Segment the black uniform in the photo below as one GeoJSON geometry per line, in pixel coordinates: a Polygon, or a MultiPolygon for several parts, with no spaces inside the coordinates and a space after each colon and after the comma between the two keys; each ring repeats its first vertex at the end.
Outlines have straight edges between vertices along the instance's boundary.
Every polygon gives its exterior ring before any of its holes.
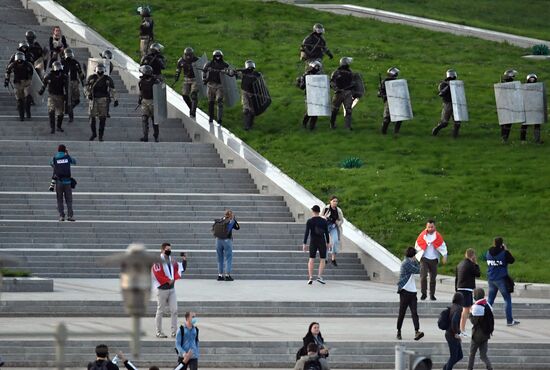
{"type": "MultiPolygon", "coordinates": [[[[500,125],[501,129],[501,137],[503,142],[507,142],[507,141],[509,137],[512,125],[513,124],[502,124],[504,125],[500,125]]],[[[515,78],[506,76],[501,78],[501,82],[503,83],[508,82],[513,82],[515,78]]]]}
{"type": "Polygon", "coordinates": [[[159,125],[154,123],[154,111],[153,90],[153,86],[161,81],[152,76],[142,76],[138,84],[140,93],[139,100],[139,104],[141,104],[142,112],[142,121],[143,137],[139,140],[146,142],[148,141],[149,125],[149,119],[150,117],[152,122],[155,141],[158,141],[159,133],[159,125]]]}
{"type": "MultiPolygon", "coordinates": [[[[541,124],[535,124],[534,123],[533,128],[535,143],[539,143],[540,144],[544,142],[541,139],[541,124]]],[[[522,142],[526,142],[527,138],[527,130],[530,125],[522,124],[520,130],[520,141],[522,142]]],[[[527,83],[535,83],[539,81],[537,81],[531,82],[527,81],[527,83]]]]}
{"type": "Polygon", "coordinates": [[[218,123],[221,124],[223,115],[223,102],[224,94],[221,77],[221,73],[225,73],[229,67],[229,64],[224,61],[223,58],[219,59],[214,59],[206,63],[204,67],[203,83],[207,85],[207,92],[209,104],[209,121],[213,123],[215,106],[216,102],[218,107],[217,118],[218,123]]]}
{"type": "MultiPolygon", "coordinates": [[[[447,79],[440,82],[438,86],[439,95],[442,99],[442,106],[441,119],[437,126],[432,129],[432,135],[436,136],[441,129],[448,126],[449,121],[453,114],[452,100],[451,95],[449,79],[447,79]]],[[[454,138],[458,137],[461,122],[455,120],[453,130],[453,136],[454,138]]]]}
{"type": "Polygon", "coordinates": [[[187,57],[185,56],[178,59],[175,77],[175,81],[178,81],[180,76],[183,70],[184,80],[182,87],[182,95],[183,99],[190,109],[190,116],[195,118],[195,114],[198,103],[198,88],[195,74],[193,64],[200,59],[194,55],[187,57]]]}
{"type": "Polygon", "coordinates": [[[255,82],[261,77],[261,73],[257,72],[253,68],[249,68],[242,71],[241,72],[240,76],[242,80],[241,83],[242,96],[243,108],[243,115],[244,129],[248,131],[251,129],[254,123],[254,118],[257,113],[254,108],[254,104],[253,101],[255,92],[253,87],[255,82]]]}
{"type": "Polygon", "coordinates": [[[147,53],[151,44],[154,40],[154,23],[152,17],[148,16],[143,16],[140,25],[140,53],[143,58],[147,53]]]}
{"type": "MultiPolygon", "coordinates": [[[[321,71],[315,68],[308,68],[306,71],[302,76],[298,78],[297,82],[297,86],[305,92],[306,86],[306,76],[308,75],[312,75],[319,74],[320,72],[321,71]]],[[[308,121],[309,123],[309,129],[311,130],[315,129],[316,124],[318,117],[316,116],[308,116],[307,111],[307,105],[306,107],[306,112],[304,115],[302,123],[303,127],[306,128],[308,127],[308,121]]]]}
{"type": "MultiPolygon", "coordinates": [[[[389,106],[388,106],[386,90],[385,86],[385,82],[388,81],[395,80],[397,77],[388,77],[381,81],[378,92],[378,97],[382,98],[384,103],[383,123],[381,129],[382,134],[386,135],[389,124],[391,123],[390,119],[389,106]]],[[[401,126],[402,121],[395,122],[394,131],[395,134],[398,134],[401,126]]]]}
{"type": "Polygon", "coordinates": [[[301,51],[303,52],[303,59],[308,63],[314,60],[322,60],[324,53],[328,55],[331,60],[333,55],[326,45],[326,41],[324,39],[322,35],[315,32],[314,31],[303,40],[301,47],[301,51]]]}
{"type": "Polygon", "coordinates": [[[6,69],[5,78],[5,87],[9,86],[10,77],[12,72],[14,74],[13,81],[15,85],[15,90],[16,104],[20,119],[22,122],[24,120],[25,110],[29,119],[31,116],[30,110],[32,99],[30,92],[30,86],[34,69],[31,63],[24,61],[14,61],[9,63],[6,69]]]}
{"type": "Polygon", "coordinates": [[[352,111],[354,82],[353,73],[348,65],[344,65],[335,70],[331,76],[331,86],[335,93],[332,102],[332,110],[330,123],[332,128],[335,128],[335,122],[341,105],[344,104],[345,114],[345,127],[352,130],[351,122],[352,124],[352,111]]]}
{"type": "Polygon", "coordinates": [[[79,62],[71,57],[62,60],[63,71],[69,78],[68,84],[68,88],[70,91],[70,95],[71,101],[66,102],[67,106],[67,110],[69,117],[69,122],[72,122],[74,118],[73,109],[76,106],[80,103],[80,96],[79,81],[83,86],[84,84],[85,77],[81,66],[79,62]]]}
{"type": "Polygon", "coordinates": [[[114,107],[118,106],[118,101],[116,98],[116,92],[113,80],[110,76],[94,74],[89,76],[86,83],[86,88],[88,99],[92,101],[90,105],[90,115],[91,119],[90,123],[92,135],[89,140],[93,140],[97,137],[96,128],[96,117],[99,117],[99,140],[102,141],[107,117],[109,116],[109,105],[112,97],[114,100],[114,107]]]}
{"type": "Polygon", "coordinates": [[[156,52],[151,52],[142,58],[140,65],[149,65],[153,70],[153,74],[157,79],[162,79],[162,70],[166,68],[166,64],[165,59],[163,55],[155,51],[156,52]]]}
{"type": "Polygon", "coordinates": [[[47,88],[49,93],[48,104],[48,112],[52,133],[55,133],[56,113],[57,112],[57,130],[63,132],[62,126],[64,107],[66,99],[68,86],[68,76],[62,71],[55,71],[51,70],[44,78],[44,85],[41,91],[42,92],[47,88]]]}
{"type": "MultiPolygon", "coordinates": [[[[36,59],[34,54],[31,52],[30,48],[25,48],[27,47],[23,48],[19,48],[18,47],[17,52],[21,52],[25,54],[25,61],[29,62],[32,66],[36,59]]],[[[10,58],[9,62],[7,63],[9,64],[15,61],[15,57],[16,53],[14,53],[10,58]]]]}

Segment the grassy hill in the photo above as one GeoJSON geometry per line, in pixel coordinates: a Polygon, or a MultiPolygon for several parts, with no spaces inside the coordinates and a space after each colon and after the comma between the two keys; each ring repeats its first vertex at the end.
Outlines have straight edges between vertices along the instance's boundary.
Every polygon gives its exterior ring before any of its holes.
{"type": "Polygon", "coordinates": [[[513,0],[464,0],[460,1],[452,0],[312,0],[312,3],[335,3],[350,4],[430,18],[470,26],[483,28],[545,40],[550,39],[547,29],[547,20],[550,16],[550,3],[546,0],[532,0],[527,3],[513,0]]]}
{"type": "MultiPolygon", "coordinates": [[[[166,74],[168,82],[173,79],[175,63],[185,47],[191,45],[200,53],[222,48],[228,62],[241,66],[247,58],[255,59],[258,70],[264,73],[273,97],[273,105],[259,118],[253,131],[246,133],[242,128],[240,106],[228,110],[224,124],[276,165],[320,198],[326,199],[332,194],[339,195],[345,217],[400,257],[405,246],[412,244],[427,218],[434,217],[449,246],[450,262],[443,272],[451,273],[468,246],[483,254],[495,235],[502,235],[518,261],[512,269],[512,274],[520,280],[550,282],[550,272],[544,267],[550,263],[550,255],[542,252],[550,243],[548,216],[550,205],[550,172],[547,163],[549,145],[519,145],[519,127],[513,127],[510,144],[501,145],[494,103],[493,83],[497,82],[504,70],[512,67],[518,70],[522,78],[535,70],[543,81],[550,75],[550,64],[520,58],[526,51],[511,46],[402,26],[312,11],[272,2],[212,0],[206,3],[192,0],[182,3],[166,0],[156,0],[152,2],[157,40],[165,45],[170,66],[166,74]],[[339,117],[337,130],[329,131],[327,118],[320,118],[316,132],[304,132],[300,126],[304,109],[303,92],[294,86],[294,79],[303,72],[303,66],[298,60],[299,44],[315,22],[322,22],[327,30],[326,39],[336,58],[325,62],[326,71],[337,68],[337,59],[344,55],[354,57],[353,68],[363,74],[367,87],[367,95],[354,110],[354,132],[343,130],[343,117],[339,117]],[[399,138],[379,134],[383,104],[376,96],[377,76],[393,65],[398,66],[409,83],[415,119],[404,123],[399,138]],[[434,139],[429,133],[439,119],[441,104],[436,88],[446,69],[453,67],[466,84],[471,121],[464,124],[460,139],[453,140],[448,129],[434,139]],[[340,161],[351,156],[360,158],[366,163],[361,169],[340,170],[340,161]]],[[[137,59],[139,16],[135,15],[135,4],[120,0],[63,0],[63,4],[120,48],[137,59]]],[[[548,142],[548,130],[544,126],[543,136],[548,142]]]]}

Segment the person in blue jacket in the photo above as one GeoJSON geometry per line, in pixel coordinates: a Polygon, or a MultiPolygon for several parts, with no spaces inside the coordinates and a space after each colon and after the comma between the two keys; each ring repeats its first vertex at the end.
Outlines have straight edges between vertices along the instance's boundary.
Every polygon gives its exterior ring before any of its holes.
{"type": "Polygon", "coordinates": [[[198,370],[198,361],[200,356],[199,335],[199,330],[196,326],[197,320],[195,312],[185,312],[185,323],[181,325],[176,335],[176,349],[178,353],[178,360],[183,366],[178,368],[182,370],[198,370]]]}
{"type": "Polygon", "coordinates": [[[58,148],[57,152],[49,164],[53,167],[53,175],[52,180],[55,180],[55,187],[57,198],[57,206],[59,214],[59,221],[65,221],[64,205],[63,200],[65,200],[67,207],[67,221],[75,221],[72,204],[72,184],[73,180],[71,174],[71,165],[75,165],[76,163],[75,159],[70,156],[65,145],[61,144],[58,148]]]}

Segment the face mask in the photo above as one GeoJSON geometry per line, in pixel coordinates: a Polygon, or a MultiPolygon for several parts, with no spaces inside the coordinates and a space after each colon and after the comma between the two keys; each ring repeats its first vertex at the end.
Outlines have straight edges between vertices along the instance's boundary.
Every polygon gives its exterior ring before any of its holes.
{"type": "Polygon", "coordinates": [[[170,256],[171,254],[171,250],[165,250],[164,253],[166,256],[170,256]]]}
{"type": "Polygon", "coordinates": [[[196,325],[198,321],[199,320],[195,317],[193,317],[191,321],[192,326],[193,325],[196,325]]]}

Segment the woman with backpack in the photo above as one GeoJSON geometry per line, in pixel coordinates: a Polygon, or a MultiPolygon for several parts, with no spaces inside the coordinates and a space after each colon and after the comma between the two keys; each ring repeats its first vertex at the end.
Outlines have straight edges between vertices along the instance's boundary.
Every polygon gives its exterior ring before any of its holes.
{"type": "Polygon", "coordinates": [[[226,210],[223,218],[215,221],[215,222],[212,228],[212,232],[216,239],[216,247],[218,266],[218,274],[217,281],[231,281],[235,280],[231,277],[232,265],[233,244],[232,231],[241,229],[231,210],[226,210]],[[224,267],[224,261],[225,263],[225,270],[224,267]]]}

